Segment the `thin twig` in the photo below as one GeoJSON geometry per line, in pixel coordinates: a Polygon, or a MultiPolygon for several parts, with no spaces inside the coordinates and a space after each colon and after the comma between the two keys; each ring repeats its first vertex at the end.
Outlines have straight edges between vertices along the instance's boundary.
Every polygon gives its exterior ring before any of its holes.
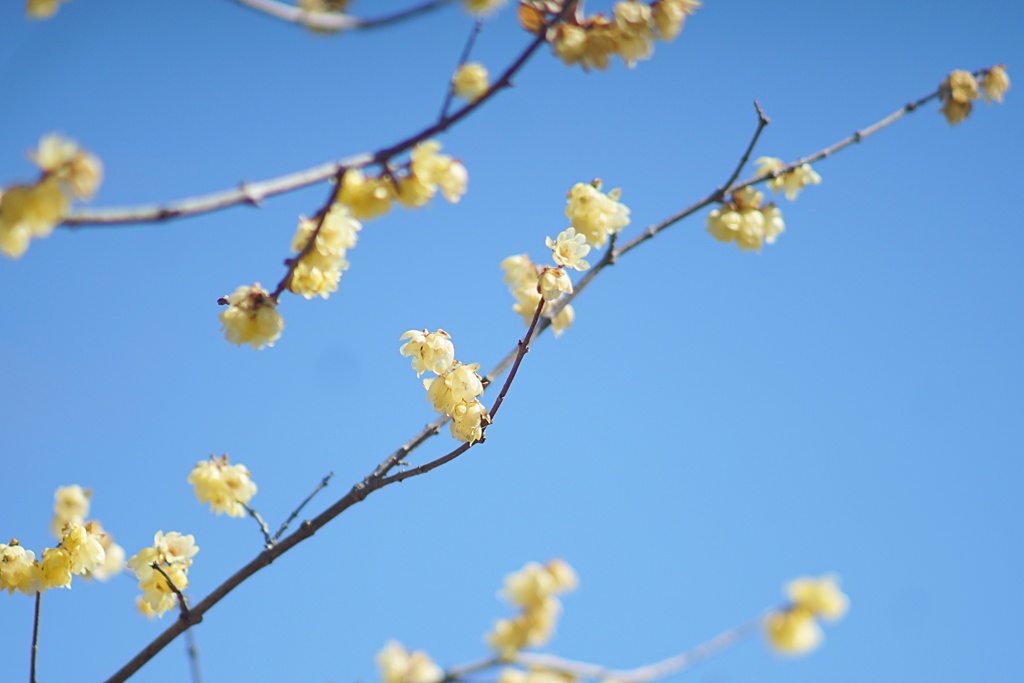
{"type": "Polygon", "coordinates": [[[273,0],[235,0],[240,3],[274,18],[288,22],[298,24],[311,29],[328,32],[338,32],[348,30],[364,30],[387,26],[443,6],[453,0],[432,0],[377,18],[362,19],[343,12],[312,12],[293,5],[273,0]]]}
{"type": "Polygon", "coordinates": [[[30,683],[36,683],[36,671],[38,648],[38,636],[40,617],[40,607],[42,591],[37,591],[35,597],[34,616],[30,657],[30,683]]]}
{"type": "Polygon", "coordinates": [[[287,529],[291,522],[295,520],[304,508],[316,495],[320,491],[326,487],[329,483],[330,479],[334,476],[334,472],[329,472],[319,483],[313,490],[290,514],[281,525],[269,543],[273,544],[276,543],[287,529]]]}
{"type": "MultiPolygon", "coordinates": [[[[185,596],[158,562],[154,562],[149,565],[162,575],[170,589],[178,599],[180,612],[180,621],[186,623],[186,629],[189,624],[190,611],[185,596]]],[[[191,623],[198,623],[198,619],[196,621],[191,623]]]]}
{"type": "Polygon", "coordinates": [[[186,643],[186,650],[190,667],[191,683],[202,683],[202,675],[199,658],[199,650],[195,639],[194,628],[189,628],[185,631],[186,643]]]}
{"type": "Polygon", "coordinates": [[[517,348],[517,354],[515,358],[511,369],[489,413],[492,421],[502,404],[507,393],[515,377],[524,357],[530,350],[529,345],[535,329],[537,325],[546,302],[542,296],[526,334],[518,343],[517,348]]]}
{"type": "Polygon", "coordinates": [[[448,668],[444,673],[443,678],[437,683],[450,683],[461,679],[468,675],[489,669],[502,664],[506,662],[500,656],[495,656],[467,664],[448,668]]]}
{"type": "Polygon", "coordinates": [[[266,546],[270,546],[273,542],[267,525],[257,511],[244,502],[238,501],[239,503],[258,524],[264,538],[266,546]]]}
{"type": "MultiPolygon", "coordinates": [[[[372,153],[357,154],[335,162],[329,162],[304,170],[263,181],[242,183],[236,188],[162,204],[102,209],[80,210],[72,213],[61,223],[62,227],[76,228],[86,226],[116,226],[139,223],[160,222],[222,210],[240,204],[256,205],[265,198],[300,189],[335,177],[344,169],[361,168],[374,163],[385,163],[393,157],[411,148],[420,142],[445,131],[478,109],[500,91],[510,86],[512,76],[518,72],[545,41],[542,33],[533,39],[515,61],[507,68],[484,95],[429,126],[395,144],[372,153]]],[[[568,12],[576,0],[570,0],[555,21],[568,12]]]]}
{"type": "MultiPolygon", "coordinates": [[[[460,68],[467,63],[473,47],[484,23],[479,19],[474,22],[474,25],[466,42],[453,74],[457,73],[460,68]]],[[[454,97],[454,93],[455,85],[454,76],[449,80],[445,97],[438,120],[443,120],[447,115],[454,97]]]]}
{"type": "Polygon", "coordinates": [[[718,200],[720,201],[724,199],[729,188],[734,183],[741,173],[758,141],[763,130],[770,122],[763,112],[759,104],[755,99],[754,104],[758,118],[758,122],[757,127],[744,153],[727,181],[718,190],[719,195],[718,200]]]}

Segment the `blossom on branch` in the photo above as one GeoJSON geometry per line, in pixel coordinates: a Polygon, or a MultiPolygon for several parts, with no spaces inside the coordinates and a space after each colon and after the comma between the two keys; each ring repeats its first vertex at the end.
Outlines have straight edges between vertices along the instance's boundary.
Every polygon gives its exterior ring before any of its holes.
{"type": "Polygon", "coordinates": [[[54,15],[62,2],[66,2],[69,0],[27,0],[26,7],[26,13],[30,18],[43,19],[48,18],[54,15]]]}
{"type": "Polygon", "coordinates": [[[589,262],[583,259],[591,250],[591,246],[587,244],[587,236],[571,227],[561,232],[553,241],[549,236],[545,241],[546,246],[552,250],[552,257],[557,265],[585,272],[590,266],[589,262]]]}
{"type": "Polygon", "coordinates": [[[450,432],[453,437],[460,441],[471,444],[482,439],[484,426],[490,423],[490,415],[485,406],[476,398],[471,401],[462,400],[453,408],[451,415],[450,432]]]}
{"type": "MultiPolygon", "coordinates": [[[[352,217],[345,205],[334,202],[324,217],[313,247],[306,252],[295,267],[288,285],[289,290],[308,299],[318,295],[325,299],[336,290],[342,272],[348,269],[349,263],[345,258],[347,251],[356,245],[358,232],[362,229],[361,223],[352,217]]],[[[306,248],[318,225],[318,220],[300,217],[297,231],[292,243],[292,249],[299,254],[306,248]]]]}
{"type": "Polygon", "coordinates": [[[600,248],[605,244],[609,236],[622,230],[629,222],[630,209],[618,201],[622,191],[615,189],[606,194],[600,191],[601,181],[597,179],[588,184],[578,183],[569,191],[567,206],[565,212],[577,234],[582,234],[589,245],[594,248],[600,248]]]}
{"type": "Polygon", "coordinates": [[[520,650],[528,646],[545,645],[553,634],[561,608],[557,595],[575,589],[579,583],[574,570],[564,560],[556,559],[544,565],[531,561],[519,571],[508,575],[499,596],[522,610],[513,618],[497,620],[493,631],[486,636],[487,643],[505,659],[510,659],[520,650]]]}
{"type": "Polygon", "coordinates": [[[992,104],[993,100],[1002,104],[1004,95],[1010,86],[1010,80],[1005,70],[1005,65],[997,65],[988,70],[982,80],[982,94],[987,104],[992,104]]]}
{"type": "Polygon", "coordinates": [[[192,485],[196,496],[200,503],[209,503],[212,511],[219,515],[224,513],[232,517],[243,517],[246,513],[244,505],[256,494],[257,488],[251,479],[249,470],[242,464],[229,464],[229,455],[225,454],[218,458],[213,456],[196,464],[188,478],[188,483],[192,485]]]}
{"type": "Polygon", "coordinates": [[[30,550],[24,549],[16,539],[12,539],[9,544],[0,543],[0,590],[6,589],[11,595],[15,590],[28,595],[34,595],[39,589],[41,575],[39,566],[35,561],[35,554],[30,550]]]}
{"type": "Polygon", "coordinates": [[[480,63],[467,63],[460,66],[454,75],[452,80],[453,94],[471,103],[476,101],[487,92],[489,86],[487,69],[480,63]]]}
{"type": "Polygon", "coordinates": [[[417,372],[418,377],[428,370],[438,375],[442,375],[450,368],[454,361],[454,347],[447,332],[439,328],[436,332],[430,333],[425,330],[410,330],[404,333],[400,339],[409,339],[400,349],[400,353],[404,356],[411,356],[413,370],[417,372]]]}
{"type": "MultiPolygon", "coordinates": [[[[810,184],[820,184],[822,178],[807,163],[768,180],[767,184],[772,191],[777,194],[780,190],[784,190],[787,199],[793,201],[804,187],[810,184]]],[[[757,159],[755,163],[759,165],[758,171],[759,175],[769,175],[786,167],[785,163],[780,158],[763,156],[757,159]]]]}
{"type": "Polygon", "coordinates": [[[283,319],[276,309],[276,303],[258,282],[250,287],[239,286],[234,293],[222,299],[229,306],[219,315],[223,331],[228,342],[238,345],[248,343],[255,349],[261,349],[265,346],[272,346],[281,335],[284,325],[283,319]]]}
{"type": "Polygon", "coordinates": [[[463,0],[464,7],[471,13],[481,15],[492,13],[504,4],[506,0],[463,0]]]}
{"type": "Polygon", "coordinates": [[[741,250],[760,250],[764,243],[772,244],[785,227],[780,210],[772,203],[762,206],[764,194],[749,186],[734,193],[731,201],[724,203],[722,207],[712,210],[707,217],[707,231],[717,240],[724,242],[735,242],[741,250]]]}
{"type": "Polygon", "coordinates": [[[160,531],[155,534],[153,545],[144,549],[128,560],[128,565],[134,572],[138,580],[140,589],[143,593],[138,604],[140,611],[149,616],[161,616],[177,604],[177,597],[174,589],[181,592],[189,585],[187,573],[192,564],[192,559],[199,549],[194,543],[194,537],[176,532],[164,533],[160,531]],[[153,565],[159,566],[163,573],[157,570],[153,565]],[[168,582],[168,577],[173,584],[173,588],[168,582]]]}
{"type": "Polygon", "coordinates": [[[565,271],[560,268],[551,268],[549,267],[544,269],[539,282],[540,291],[544,299],[549,302],[556,301],[561,298],[563,294],[572,293],[573,289],[571,282],[565,271]]]}
{"type": "Polygon", "coordinates": [[[444,675],[440,667],[436,665],[426,653],[422,651],[408,652],[398,641],[391,641],[376,655],[376,660],[381,672],[381,679],[383,683],[437,683],[443,679],[444,675]]]}
{"type": "Polygon", "coordinates": [[[830,575],[818,578],[802,577],[787,584],[786,591],[791,603],[787,608],[770,613],[765,619],[764,625],[767,638],[772,647],[781,653],[789,655],[798,655],[806,653],[817,647],[823,638],[823,634],[816,619],[821,618],[831,621],[841,618],[848,609],[848,597],[839,589],[837,577],[830,575]]]}
{"type": "Polygon", "coordinates": [[[945,116],[949,125],[955,125],[967,118],[973,107],[972,101],[979,98],[977,82],[970,72],[962,70],[954,70],[940,86],[938,94],[944,105],[940,110],[945,116]]]}

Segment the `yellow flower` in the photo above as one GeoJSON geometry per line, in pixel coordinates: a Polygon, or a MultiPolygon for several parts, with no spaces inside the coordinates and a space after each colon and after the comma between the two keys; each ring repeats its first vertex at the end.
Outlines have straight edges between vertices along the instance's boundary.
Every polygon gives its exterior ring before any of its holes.
{"type": "Polygon", "coordinates": [[[991,68],[985,75],[982,80],[982,94],[987,104],[991,104],[994,101],[1002,103],[1004,94],[1010,88],[1010,80],[1005,70],[1005,65],[998,65],[991,68]]]}
{"type": "Polygon", "coordinates": [[[469,102],[474,102],[487,92],[488,86],[488,70],[480,63],[466,63],[459,67],[452,79],[453,87],[453,93],[469,102]]]}
{"type": "Polygon", "coordinates": [[[524,288],[536,288],[538,283],[537,267],[526,254],[509,256],[501,262],[500,267],[505,271],[504,282],[513,290],[524,288]]]}
{"type": "Polygon", "coordinates": [[[617,3],[614,7],[614,32],[616,51],[630,69],[637,61],[649,59],[653,52],[653,46],[655,35],[652,25],[652,15],[651,8],[646,4],[632,0],[617,3]]]}
{"type": "Polygon", "coordinates": [[[589,184],[578,183],[569,191],[566,214],[576,232],[585,236],[586,242],[596,249],[604,245],[609,235],[616,233],[629,224],[630,209],[618,201],[620,193],[617,189],[605,194],[600,191],[600,181],[596,180],[589,184]]]}
{"type": "Polygon", "coordinates": [[[587,33],[582,27],[570,24],[561,23],[554,29],[554,33],[551,39],[551,43],[556,56],[567,65],[573,65],[582,61],[586,54],[587,33]]]}
{"type": "Polygon", "coordinates": [[[419,651],[409,653],[399,642],[391,641],[376,655],[376,660],[381,672],[382,683],[435,683],[444,677],[444,672],[430,658],[425,652],[419,651]]]}
{"type": "Polygon", "coordinates": [[[476,14],[487,14],[493,12],[503,5],[506,0],[463,0],[464,7],[471,13],[476,14]]]}
{"type": "Polygon", "coordinates": [[[652,5],[652,10],[654,25],[659,37],[665,41],[670,41],[677,37],[683,27],[686,17],[695,13],[696,9],[702,4],[694,0],[656,0],[652,5]]]}
{"type": "Polygon", "coordinates": [[[89,512],[91,494],[91,490],[83,490],[81,486],[75,485],[71,485],[58,488],[55,492],[54,516],[51,521],[50,532],[58,539],[62,537],[64,527],[68,523],[83,524],[89,512]]]}
{"type": "Polygon", "coordinates": [[[215,457],[196,463],[188,478],[188,483],[193,485],[195,494],[200,503],[209,503],[212,511],[219,515],[223,513],[233,517],[243,517],[246,513],[244,506],[257,492],[257,487],[251,480],[249,470],[242,464],[230,465],[228,456],[225,454],[219,458],[215,457]]]}
{"type": "Polygon", "coordinates": [[[189,584],[187,572],[192,563],[192,559],[199,549],[194,543],[194,536],[171,532],[165,535],[161,530],[155,535],[153,546],[145,548],[128,560],[128,565],[134,572],[139,582],[139,587],[143,592],[139,608],[144,614],[160,616],[177,605],[177,599],[170,585],[161,573],[152,567],[153,563],[159,565],[163,571],[179,591],[183,591],[189,584]]]}
{"type": "MultiPolygon", "coordinates": [[[[288,286],[289,290],[310,299],[317,295],[327,299],[330,293],[336,291],[342,272],[348,269],[349,263],[345,258],[347,250],[355,246],[361,223],[353,218],[345,205],[335,202],[326,214],[314,245],[302,258],[297,265],[288,286]]],[[[317,221],[313,219],[306,219],[300,216],[297,232],[293,239],[292,249],[299,254],[304,250],[316,229],[317,221]]]]}
{"type": "Polygon", "coordinates": [[[971,73],[963,70],[956,70],[951,72],[945,81],[940,85],[939,95],[944,105],[940,110],[945,116],[950,125],[955,125],[967,118],[972,109],[972,101],[979,97],[976,81],[971,73]]]}
{"type": "Polygon", "coordinates": [[[40,564],[41,584],[44,589],[55,588],[70,588],[72,579],[72,562],[70,553],[62,547],[48,548],[43,551],[43,558],[40,564]]]}
{"type": "Polygon", "coordinates": [[[490,422],[489,412],[477,398],[471,401],[462,401],[455,406],[451,414],[452,420],[450,424],[450,431],[453,437],[463,442],[471,444],[482,439],[483,435],[483,427],[490,422]]]}
{"type": "Polygon", "coordinates": [[[452,416],[457,406],[463,402],[470,402],[478,396],[482,395],[484,391],[481,379],[477,372],[479,364],[464,364],[454,360],[450,368],[442,374],[432,380],[424,380],[424,386],[427,390],[427,401],[432,403],[434,410],[439,413],[452,416]]]}
{"type": "Polygon", "coordinates": [[[0,247],[9,257],[18,258],[25,252],[32,237],[47,237],[68,212],[69,203],[56,176],[48,175],[32,186],[16,185],[6,190],[0,198],[0,247]]]}
{"type": "Polygon", "coordinates": [[[0,590],[7,589],[11,595],[16,590],[28,595],[33,595],[37,592],[39,581],[41,577],[39,567],[35,560],[35,556],[33,552],[22,547],[17,540],[12,540],[10,544],[0,543],[0,590]]]}
{"type": "Polygon", "coordinates": [[[710,212],[707,218],[707,231],[717,240],[725,242],[735,242],[741,250],[759,250],[765,242],[772,244],[785,228],[780,210],[772,204],[761,206],[764,197],[762,193],[748,186],[734,193],[731,201],[710,212]]]}
{"type": "Polygon", "coordinates": [[[276,303],[259,284],[255,283],[252,287],[241,286],[232,294],[225,298],[229,306],[219,316],[227,341],[237,345],[247,343],[256,349],[261,349],[265,346],[272,346],[281,335],[284,325],[283,319],[276,309],[276,303]]]}
{"type": "Polygon", "coordinates": [[[591,264],[582,258],[590,252],[591,246],[587,244],[587,236],[571,227],[561,232],[553,241],[549,236],[545,242],[546,246],[552,250],[555,263],[561,266],[581,271],[588,270],[591,264]]]}
{"type": "MultiPolygon", "coordinates": [[[[788,172],[769,179],[767,183],[770,189],[777,194],[780,189],[784,189],[787,199],[792,201],[807,184],[820,184],[822,178],[807,163],[802,165],[788,172]]],[[[778,171],[786,166],[781,159],[773,157],[760,157],[755,161],[759,166],[758,171],[759,175],[768,175],[778,171]]]]}
{"type": "Polygon", "coordinates": [[[29,17],[38,19],[51,17],[55,14],[61,2],[65,2],[68,0],[28,0],[26,6],[26,12],[29,17]]]}
{"type": "Polygon", "coordinates": [[[540,278],[539,284],[543,298],[548,302],[559,300],[564,293],[572,293],[573,290],[571,282],[565,271],[560,268],[550,268],[545,268],[540,278]]]}
{"type": "Polygon", "coordinates": [[[575,590],[578,586],[579,582],[578,576],[572,566],[564,560],[558,558],[554,558],[547,563],[545,567],[554,580],[556,585],[556,593],[566,592],[575,590]]]}
{"type": "Polygon", "coordinates": [[[787,611],[773,612],[767,616],[765,622],[766,635],[770,644],[780,653],[790,655],[797,655],[804,654],[816,648],[823,638],[821,629],[810,612],[804,609],[792,609],[787,611]]]}
{"type": "Polygon", "coordinates": [[[367,178],[360,169],[350,169],[345,172],[340,188],[337,193],[337,201],[347,206],[354,218],[365,221],[385,214],[390,208],[394,192],[394,188],[389,180],[380,178],[367,178]]]}
{"type": "Polygon", "coordinates": [[[809,611],[815,616],[820,616],[830,620],[836,620],[845,615],[849,603],[848,598],[841,590],[838,585],[838,578],[834,575],[826,575],[818,578],[810,577],[800,577],[787,584],[786,591],[793,604],[809,611]]]}
{"type": "Polygon", "coordinates": [[[586,39],[584,45],[584,52],[581,63],[585,71],[594,66],[602,71],[608,68],[611,56],[618,53],[618,46],[617,33],[614,25],[605,17],[599,15],[590,19],[585,27],[586,33],[586,39]]]}
{"type": "Polygon", "coordinates": [[[513,305],[513,310],[521,315],[526,326],[530,325],[536,312],[542,301],[542,296],[535,286],[531,289],[527,288],[513,290],[513,295],[516,299],[517,303],[513,305]]]}
{"type": "Polygon", "coordinates": [[[426,331],[410,330],[404,333],[400,339],[409,339],[400,349],[401,356],[411,356],[413,369],[419,378],[427,369],[438,375],[444,374],[452,365],[454,361],[454,347],[447,332],[441,329],[431,333],[426,331]]]}
{"type": "Polygon", "coordinates": [[[848,598],[838,587],[837,578],[831,574],[818,578],[802,577],[788,583],[785,588],[792,605],[784,609],[773,612],[766,617],[764,624],[769,643],[781,653],[792,655],[804,654],[818,646],[823,638],[822,631],[816,620],[820,617],[830,620],[840,619],[848,610],[848,598]]]}
{"type": "Polygon", "coordinates": [[[94,571],[97,566],[101,566],[105,560],[105,551],[99,537],[89,531],[85,526],[69,522],[64,529],[60,545],[69,553],[71,560],[71,569],[75,574],[87,575],[94,571]]]}

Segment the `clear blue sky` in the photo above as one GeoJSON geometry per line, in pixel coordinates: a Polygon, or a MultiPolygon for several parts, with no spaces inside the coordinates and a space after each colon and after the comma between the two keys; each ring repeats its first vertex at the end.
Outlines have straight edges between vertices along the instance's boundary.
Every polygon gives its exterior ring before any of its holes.
{"type": "MultiPolygon", "coordinates": [[[[485,445],[447,467],[372,496],[223,601],[197,630],[206,680],[373,681],[375,653],[393,637],[449,666],[485,655],[481,635],[507,610],[494,597],[504,575],[530,560],[565,557],[581,574],[550,651],[623,668],[675,654],[779,602],[783,583],[796,575],[838,571],[853,605],[819,651],[799,661],[782,660],[755,641],[685,675],[695,681],[1016,681],[1022,668],[1024,423],[1024,232],[1018,203],[1024,143],[1019,84],[1000,107],[979,106],[967,122],[951,130],[934,104],[817,167],[824,181],[782,207],[788,230],[760,254],[742,253],[705,235],[702,213],[624,258],[577,301],[574,329],[536,342],[485,445]]],[[[43,549],[55,487],[75,482],[94,489],[93,511],[131,555],[161,530],[193,533],[201,549],[190,576],[198,600],[261,549],[252,521],[215,517],[197,504],[185,479],[195,461],[224,452],[250,468],[260,489],[253,503],[269,521],[280,521],[328,470],[335,482],[312,506],[321,510],[433,417],[398,340],[407,328],[445,328],[461,360],[492,366],[524,333],[497,266],[510,253],[545,258],[544,238],[565,229],[564,196],[574,183],[600,176],[633,210],[627,237],[704,195],[727,177],[753,130],[755,98],[773,120],[757,152],[791,159],[822,148],[932,90],[950,70],[1007,63],[1011,79],[1024,84],[1024,9],[1016,2],[915,2],[707,2],[678,38],[635,69],[586,74],[541,52],[510,89],[441,139],[469,167],[470,191],[461,203],[390,215],[366,226],[338,291],[329,301],[285,300],[286,333],[271,351],[231,347],[220,337],[216,299],[244,283],[278,281],[299,213],[316,210],[322,187],[215,214],[159,225],[59,230],[16,262],[0,261],[0,450],[6,483],[0,535],[43,549]]],[[[51,22],[28,22],[14,0],[0,9],[0,186],[33,177],[24,155],[47,132],[62,131],[99,155],[107,168],[97,207],[181,198],[262,179],[393,143],[434,118],[471,21],[454,7],[382,32],[323,37],[272,20],[227,1],[155,3],[71,0],[51,22]]],[[[127,578],[44,596],[40,679],[103,680],[165,627],[134,612],[135,582],[127,578]]],[[[0,656],[12,681],[27,678],[32,600],[4,595],[0,656]]],[[[527,41],[508,8],[486,26],[475,56],[498,71],[527,41]]],[[[175,642],[138,674],[139,682],[186,681],[184,642],[175,642]]],[[[450,449],[440,437],[416,452],[416,463],[450,449]]],[[[367,13],[401,4],[361,2],[367,13]]]]}

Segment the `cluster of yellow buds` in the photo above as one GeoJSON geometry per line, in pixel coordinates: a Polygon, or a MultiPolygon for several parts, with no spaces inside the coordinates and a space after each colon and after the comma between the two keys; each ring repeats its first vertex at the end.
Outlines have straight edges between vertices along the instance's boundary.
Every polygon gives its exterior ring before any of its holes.
{"type": "MultiPolygon", "coordinates": [[[[580,64],[586,71],[591,68],[608,69],[612,55],[618,55],[630,69],[639,61],[649,59],[653,53],[655,40],[672,41],[680,32],[687,16],[692,15],[701,4],[695,0],[655,0],[649,4],[633,0],[625,0],[615,4],[611,18],[599,14],[588,17],[572,16],[549,29],[547,39],[557,56],[568,65],[580,64]]],[[[560,9],[560,5],[543,0],[520,0],[518,15],[523,28],[533,33],[539,32],[560,9]]]]}
{"type": "Polygon", "coordinates": [[[482,396],[484,392],[482,381],[478,374],[479,364],[464,364],[454,359],[454,348],[449,335],[443,330],[439,329],[434,332],[410,330],[401,335],[401,340],[409,340],[399,348],[402,356],[412,356],[412,367],[420,377],[426,370],[434,373],[437,377],[424,379],[423,384],[427,392],[427,401],[431,403],[435,411],[451,418],[450,429],[452,436],[460,441],[471,444],[482,439],[485,426],[490,422],[489,412],[477,397],[482,396]]]}
{"type": "Polygon", "coordinates": [[[177,596],[174,591],[182,592],[189,584],[187,573],[198,550],[192,535],[183,535],[177,532],[164,533],[159,530],[155,535],[153,545],[142,550],[128,561],[128,565],[136,575],[142,595],[137,601],[137,606],[142,613],[148,616],[161,616],[177,604],[177,596]],[[168,583],[168,579],[173,583],[173,587],[168,583]]]}
{"type": "Polygon", "coordinates": [[[74,142],[52,134],[43,137],[36,152],[29,156],[43,173],[34,184],[19,184],[0,191],[0,251],[13,258],[18,258],[26,251],[32,238],[46,237],[68,213],[71,199],[90,199],[102,181],[102,165],[95,156],[79,148],[74,142]]]}
{"type": "Polygon", "coordinates": [[[249,470],[242,464],[230,464],[228,454],[218,457],[211,455],[209,459],[197,463],[188,477],[188,483],[193,485],[195,494],[200,503],[209,503],[212,511],[219,515],[225,513],[233,517],[241,517],[246,514],[245,505],[257,493],[257,487],[251,479],[249,470]]]}
{"type": "Polygon", "coordinates": [[[76,485],[59,488],[55,495],[55,515],[51,523],[51,531],[60,541],[56,548],[46,548],[38,561],[34,552],[23,547],[16,538],[5,544],[0,542],[0,590],[17,591],[31,596],[52,588],[70,588],[73,575],[91,578],[105,579],[122,570],[124,563],[124,552],[103,529],[97,521],[84,521],[89,511],[90,493],[76,485]]]}
{"type": "Polygon", "coordinates": [[[577,574],[568,563],[560,559],[554,559],[544,565],[534,562],[529,563],[520,570],[507,576],[502,590],[498,595],[511,604],[520,608],[521,612],[513,618],[497,620],[494,630],[486,636],[488,644],[505,659],[511,659],[518,651],[528,646],[538,646],[546,644],[552,635],[561,609],[561,604],[556,595],[576,589],[578,582],[577,574]]]}
{"type": "Polygon", "coordinates": [[[811,651],[819,645],[823,637],[817,618],[833,621],[842,617],[848,609],[848,599],[838,586],[838,579],[830,574],[819,578],[803,577],[786,584],[786,591],[791,604],[784,609],[770,613],[763,622],[769,644],[782,654],[797,655],[811,651]]]}
{"type": "Polygon", "coordinates": [[[220,298],[219,303],[228,306],[219,316],[227,341],[237,345],[248,343],[255,349],[261,349],[265,346],[272,346],[281,335],[284,325],[283,319],[276,309],[277,303],[258,282],[250,286],[240,286],[230,295],[220,298]]]}
{"type": "Polygon", "coordinates": [[[735,242],[741,250],[760,250],[764,243],[772,244],[785,227],[780,210],[772,203],[762,205],[764,194],[749,186],[734,193],[730,201],[711,211],[707,218],[707,231],[716,239],[723,242],[735,242]]]}
{"type": "Polygon", "coordinates": [[[474,14],[481,15],[491,13],[504,4],[505,0],[463,0],[463,4],[466,10],[474,14]]]}
{"type": "MultiPolygon", "coordinates": [[[[335,201],[324,216],[314,244],[302,257],[295,267],[288,286],[289,290],[310,299],[317,295],[325,299],[336,290],[341,274],[350,267],[346,257],[347,250],[355,247],[358,233],[363,225],[351,216],[347,207],[335,201]]],[[[299,254],[306,248],[318,225],[318,217],[307,219],[300,216],[298,227],[292,243],[292,249],[299,254]]]]}
{"type": "Polygon", "coordinates": [[[398,641],[391,641],[376,655],[376,661],[380,669],[382,683],[439,683],[444,677],[443,671],[424,651],[408,652],[398,641]]]}
{"type": "MultiPolygon", "coordinates": [[[[810,165],[805,163],[785,173],[778,174],[767,181],[769,188],[777,195],[780,190],[784,190],[787,199],[791,201],[795,200],[799,192],[808,185],[812,184],[816,185],[821,183],[821,176],[813,170],[810,165]]],[[[759,175],[770,175],[783,169],[786,165],[780,158],[764,156],[757,159],[755,163],[759,165],[758,171],[759,175]]]]}
{"type": "MultiPolygon", "coordinates": [[[[938,95],[943,103],[941,110],[950,125],[954,125],[966,119],[973,107],[973,101],[979,98],[979,84],[970,72],[962,70],[954,70],[940,86],[938,95]]],[[[993,101],[1002,103],[1005,92],[1009,89],[1010,81],[1003,65],[998,65],[986,71],[981,82],[981,95],[990,106],[993,101]]]]}
{"type": "Polygon", "coordinates": [[[489,87],[487,68],[478,63],[467,63],[459,66],[452,79],[452,93],[468,102],[474,102],[484,95],[489,87]]]}
{"type": "Polygon", "coordinates": [[[397,201],[406,208],[421,207],[430,201],[439,189],[449,202],[456,203],[466,193],[468,174],[463,164],[449,156],[438,153],[441,148],[441,143],[431,140],[420,143],[413,148],[409,164],[398,171],[375,177],[368,176],[359,169],[350,169],[344,175],[337,193],[337,201],[347,206],[353,217],[360,220],[366,220],[380,216],[390,210],[393,201],[397,201]]]}

